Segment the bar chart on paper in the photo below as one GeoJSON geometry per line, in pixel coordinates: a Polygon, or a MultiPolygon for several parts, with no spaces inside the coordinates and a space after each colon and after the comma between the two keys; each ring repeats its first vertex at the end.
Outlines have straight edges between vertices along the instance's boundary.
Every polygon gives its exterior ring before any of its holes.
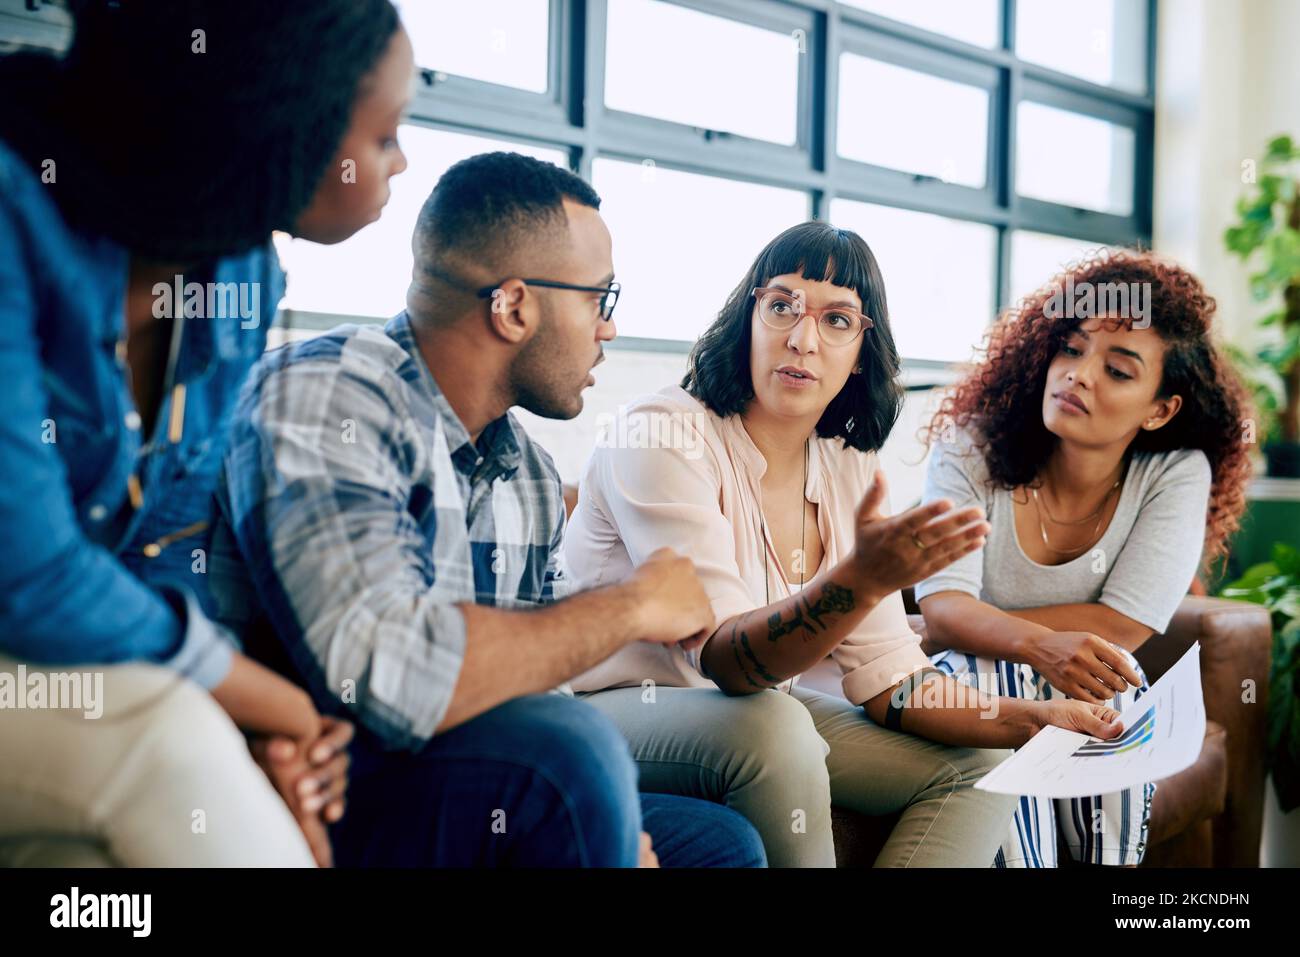
{"type": "Polygon", "coordinates": [[[1205,731],[1205,716],[1199,669],[1199,643],[1195,645],[1120,717],[1125,731],[1107,741],[1055,726],[1039,731],[1030,741],[976,784],[977,788],[992,792],[1053,798],[1067,798],[1110,793],[1165,778],[1191,765],[1199,755],[1205,731]]]}

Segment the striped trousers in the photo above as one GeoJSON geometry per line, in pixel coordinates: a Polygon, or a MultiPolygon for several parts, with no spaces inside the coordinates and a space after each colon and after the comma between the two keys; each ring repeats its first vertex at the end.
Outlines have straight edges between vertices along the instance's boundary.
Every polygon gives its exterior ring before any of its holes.
{"type": "MultiPolygon", "coordinates": [[[[992,861],[993,867],[1058,867],[1058,834],[1074,860],[1085,863],[1108,865],[1137,865],[1145,852],[1151,803],[1157,785],[1148,782],[1142,786],[1108,794],[1066,799],[1020,796],[1007,836],[992,861]]],[[[933,665],[959,682],[992,694],[1021,699],[1044,700],[1067,697],[1030,666],[949,650],[932,656],[933,665]]],[[[1143,681],[1140,686],[1115,695],[1109,704],[1121,713],[1150,689],[1145,674],[1133,657],[1120,648],[1143,681]]]]}

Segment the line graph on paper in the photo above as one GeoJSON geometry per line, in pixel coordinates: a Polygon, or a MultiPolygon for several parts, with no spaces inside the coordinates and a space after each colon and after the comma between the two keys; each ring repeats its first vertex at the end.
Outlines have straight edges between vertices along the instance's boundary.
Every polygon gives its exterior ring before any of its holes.
{"type": "Polygon", "coordinates": [[[1191,764],[1199,754],[1205,731],[1205,714],[1199,667],[1199,645],[1194,644],[1140,699],[1132,703],[1121,717],[1124,729],[1117,737],[1105,740],[1055,726],[1044,727],[1021,748],[977,783],[976,788],[1001,793],[1057,798],[1105,794],[1168,777],[1191,764]]]}
{"type": "Polygon", "coordinates": [[[1154,705],[1147,709],[1132,727],[1128,728],[1121,736],[1110,741],[1104,741],[1094,738],[1074,752],[1072,757],[1080,758],[1107,757],[1125,753],[1141,747],[1153,739],[1156,720],[1154,705]]]}

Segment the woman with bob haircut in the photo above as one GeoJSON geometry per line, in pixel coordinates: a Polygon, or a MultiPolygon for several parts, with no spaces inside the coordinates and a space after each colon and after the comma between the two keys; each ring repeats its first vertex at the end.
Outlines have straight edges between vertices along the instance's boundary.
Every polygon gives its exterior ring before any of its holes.
{"type": "MultiPolygon", "coordinates": [[[[991,329],[983,359],[944,400],[928,431],[934,450],[928,464],[925,500],[949,499],[983,507],[992,527],[984,545],[927,578],[916,590],[927,625],[926,649],[943,672],[1017,699],[1103,702],[1122,712],[1149,688],[1132,651],[1166,628],[1204,556],[1207,563],[1222,555],[1243,509],[1250,469],[1244,429],[1250,414],[1242,388],[1211,337],[1215,303],[1194,275],[1149,253],[1123,250],[1095,254],[1032,294],[991,329]],[[1129,293],[1101,310],[1056,310],[1062,288],[1090,294],[1122,289],[1129,293]]],[[[1056,867],[1058,831],[1074,859],[1100,865],[1134,866],[1144,857],[1154,783],[1112,794],[1053,800],[1022,797],[995,866],[1056,867]]]]}
{"type": "Polygon", "coordinates": [[[902,814],[876,864],[884,866],[988,866],[1013,809],[1013,799],[972,788],[990,767],[1048,723],[1107,737],[1120,733],[1112,708],[1080,702],[1000,699],[968,691],[931,667],[906,619],[899,591],[980,548],[988,529],[981,511],[940,501],[891,517],[877,455],[900,412],[899,359],[890,328],[883,281],[873,255],[858,234],[810,221],[787,229],[766,245],[693,350],[683,383],[639,399],[622,410],[617,435],[669,435],[671,442],[612,441],[603,435],[586,469],[566,538],[565,557],[579,588],[618,581],[659,547],[671,547],[692,558],[713,605],[718,628],[695,647],[631,645],[574,681],[572,686],[619,724],[639,764],[642,788],[709,798],[743,812],[761,833],[772,866],[834,866],[831,804],[874,815],[902,814]],[[842,670],[845,701],[796,686],[796,678],[829,654],[842,670]]]}

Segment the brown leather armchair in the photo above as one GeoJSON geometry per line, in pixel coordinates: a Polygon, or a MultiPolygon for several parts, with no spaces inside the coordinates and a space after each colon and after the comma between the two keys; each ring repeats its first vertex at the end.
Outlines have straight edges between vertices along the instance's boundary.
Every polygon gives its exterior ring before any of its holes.
{"type": "MultiPolygon", "coordinates": [[[[1271,625],[1267,611],[1260,606],[1221,599],[1189,596],[1183,600],[1166,634],[1149,639],[1135,655],[1152,683],[1196,641],[1201,642],[1200,664],[1208,724],[1199,760],[1179,774],[1160,781],[1154,797],[1143,867],[1180,866],[1221,867],[1258,866],[1263,800],[1268,680],[1271,645],[1271,625]]],[[[871,866],[897,817],[868,817],[838,808],[832,809],[838,866],[871,866]]],[[[828,658],[801,679],[801,684],[830,693],[839,694],[839,671],[828,658]]],[[[924,623],[918,614],[908,616],[915,630],[923,633],[924,623]]],[[[1062,863],[1070,861],[1068,853],[1061,853],[1062,863]]],[[[907,594],[909,610],[916,610],[907,594]]]]}

